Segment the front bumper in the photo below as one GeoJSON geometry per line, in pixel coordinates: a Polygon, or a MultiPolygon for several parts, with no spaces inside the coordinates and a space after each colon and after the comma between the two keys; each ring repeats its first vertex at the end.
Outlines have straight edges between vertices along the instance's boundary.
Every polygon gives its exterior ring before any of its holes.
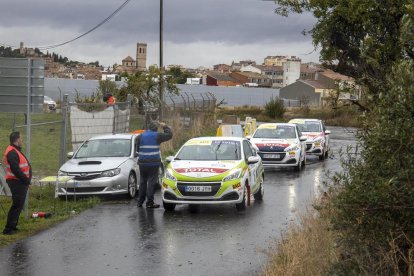
{"type": "Polygon", "coordinates": [[[323,153],[323,143],[316,143],[316,144],[313,142],[306,142],[306,154],[308,155],[312,155],[321,156],[323,153]]]}
{"type": "Polygon", "coordinates": [[[259,151],[259,154],[262,159],[262,163],[264,167],[294,167],[298,165],[299,164],[300,156],[300,152],[298,151],[286,152],[269,152],[259,151]]]}
{"type": "Polygon", "coordinates": [[[77,195],[107,195],[128,194],[128,177],[121,174],[113,177],[102,177],[89,180],[71,180],[64,182],[58,182],[56,189],[56,196],[77,195]]]}
{"type": "Polygon", "coordinates": [[[162,186],[162,197],[163,201],[167,203],[182,204],[213,204],[211,205],[230,203],[238,203],[242,202],[243,198],[243,192],[244,186],[240,185],[240,181],[233,182],[235,183],[230,182],[225,185],[219,182],[212,183],[204,182],[177,182],[179,183],[171,182],[168,184],[164,182],[162,186]],[[196,185],[205,186],[212,186],[212,192],[208,192],[203,195],[199,192],[184,192],[184,185],[191,186],[198,186],[196,185]]]}

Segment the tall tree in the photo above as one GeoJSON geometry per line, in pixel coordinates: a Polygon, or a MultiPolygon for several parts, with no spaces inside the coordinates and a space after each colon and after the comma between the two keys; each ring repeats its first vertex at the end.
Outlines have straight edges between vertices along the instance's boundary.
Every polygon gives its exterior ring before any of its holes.
{"type": "Polygon", "coordinates": [[[320,49],[320,60],[337,72],[353,77],[360,83],[367,86],[372,96],[376,97],[393,65],[405,55],[412,59],[414,56],[413,51],[407,51],[407,46],[399,40],[402,30],[401,21],[404,15],[408,13],[409,6],[413,0],[274,0],[277,4],[276,13],[286,16],[291,12],[300,13],[311,12],[318,21],[309,32],[312,36],[314,45],[320,49]]]}
{"type": "Polygon", "coordinates": [[[364,126],[358,133],[362,149],[358,158],[353,154],[344,159],[343,166],[345,172],[336,174],[334,178],[334,195],[329,203],[332,211],[332,224],[338,235],[338,244],[343,254],[337,265],[339,270],[328,274],[347,275],[414,275],[414,161],[414,53],[414,4],[412,0],[275,0],[278,4],[277,13],[286,15],[290,12],[312,12],[318,21],[310,32],[315,45],[321,48],[321,60],[338,72],[354,77],[358,83],[363,85],[369,99],[370,111],[360,118],[364,126]]]}

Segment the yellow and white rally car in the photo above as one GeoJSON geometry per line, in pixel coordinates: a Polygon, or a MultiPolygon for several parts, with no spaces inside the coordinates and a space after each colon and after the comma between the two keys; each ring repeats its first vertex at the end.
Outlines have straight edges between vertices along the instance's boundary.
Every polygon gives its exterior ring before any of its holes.
{"type": "Polygon", "coordinates": [[[296,124],[299,128],[303,135],[307,137],[306,144],[306,151],[307,155],[315,155],[319,157],[319,160],[323,160],[328,157],[328,155],[330,148],[330,131],[325,129],[326,128],[322,120],[316,119],[293,119],[288,122],[291,123],[296,124]]]}
{"type": "Polygon", "coordinates": [[[260,125],[249,140],[259,149],[259,155],[261,156],[264,167],[294,167],[298,172],[305,165],[306,159],[305,145],[306,137],[302,136],[301,132],[295,124],[277,123],[266,123],[260,125]]]}
{"type": "Polygon", "coordinates": [[[264,192],[263,184],[264,178],[264,172],[261,159],[257,152],[257,150],[246,138],[232,137],[201,137],[191,139],[184,144],[175,156],[167,157],[168,166],[166,167],[164,176],[162,180],[162,197],[164,209],[171,211],[175,209],[176,204],[189,204],[195,206],[201,204],[212,204],[235,203],[237,210],[244,210],[250,203],[251,194],[257,200],[262,200],[264,192]]]}

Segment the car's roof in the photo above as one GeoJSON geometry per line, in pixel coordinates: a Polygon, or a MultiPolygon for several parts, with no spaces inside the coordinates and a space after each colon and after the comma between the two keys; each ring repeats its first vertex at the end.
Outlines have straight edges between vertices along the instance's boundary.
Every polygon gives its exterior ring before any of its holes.
{"type": "Polygon", "coordinates": [[[297,125],[290,123],[262,123],[264,124],[260,124],[258,127],[258,129],[261,128],[265,128],[267,126],[290,126],[294,127],[297,125]]]}
{"type": "Polygon", "coordinates": [[[119,134],[107,134],[103,135],[95,136],[87,140],[91,140],[108,139],[130,139],[135,136],[137,136],[136,134],[126,133],[123,133],[119,134]]]}
{"type": "Polygon", "coordinates": [[[190,139],[187,141],[193,140],[191,141],[198,140],[227,140],[238,141],[242,141],[246,139],[242,137],[241,137],[219,136],[213,136],[209,137],[199,137],[190,139]]]}

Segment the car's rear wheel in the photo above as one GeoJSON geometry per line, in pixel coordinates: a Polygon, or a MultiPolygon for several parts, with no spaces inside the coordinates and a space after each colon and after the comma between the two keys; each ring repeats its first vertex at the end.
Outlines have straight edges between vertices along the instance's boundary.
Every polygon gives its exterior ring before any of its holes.
{"type": "Polygon", "coordinates": [[[327,159],[329,155],[329,150],[328,148],[325,152],[325,159],[327,159]]]}
{"type": "Polygon", "coordinates": [[[253,195],[255,200],[260,201],[264,200],[263,199],[264,193],[263,183],[263,179],[262,177],[262,181],[261,181],[259,190],[253,195]]]}
{"type": "Polygon", "coordinates": [[[245,187],[243,194],[243,198],[242,202],[238,203],[236,203],[236,208],[238,211],[242,211],[246,210],[247,206],[247,200],[248,202],[247,198],[248,194],[247,196],[246,188],[245,187]]]}
{"type": "Polygon", "coordinates": [[[166,211],[174,211],[176,206],[176,204],[172,203],[168,203],[163,201],[163,206],[166,211]]]}
{"type": "Polygon", "coordinates": [[[136,176],[132,173],[130,173],[128,179],[128,196],[131,198],[135,198],[135,197],[137,193],[137,183],[136,176]]]}

